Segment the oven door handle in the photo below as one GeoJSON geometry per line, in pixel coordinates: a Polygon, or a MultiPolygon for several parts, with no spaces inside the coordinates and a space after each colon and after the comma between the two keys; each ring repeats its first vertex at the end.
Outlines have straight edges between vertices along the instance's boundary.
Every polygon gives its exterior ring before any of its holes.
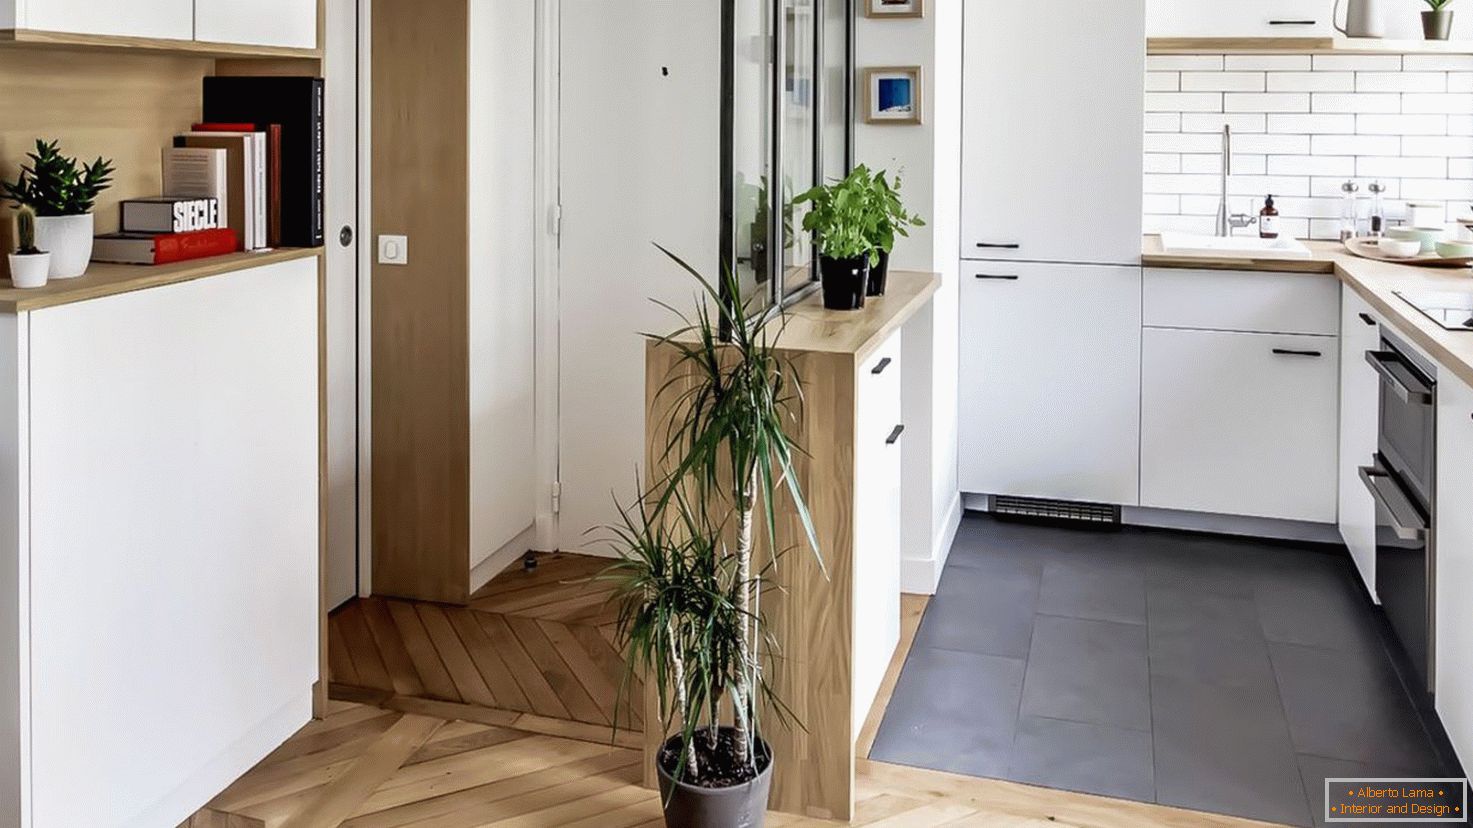
{"type": "Polygon", "coordinates": [[[1396,353],[1389,351],[1367,351],[1365,360],[1380,376],[1383,383],[1389,387],[1404,404],[1430,406],[1433,401],[1432,390],[1416,380],[1405,367],[1396,353]]]}
{"type": "Polygon", "coordinates": [[[1388,473],[1376,466],[1359,468],[1359,476],[1375,501],[1391,516],[1392,528],[1399,539],[1407,541],[1426,541],[1428,527],[1412,504],[1388,473]]]}

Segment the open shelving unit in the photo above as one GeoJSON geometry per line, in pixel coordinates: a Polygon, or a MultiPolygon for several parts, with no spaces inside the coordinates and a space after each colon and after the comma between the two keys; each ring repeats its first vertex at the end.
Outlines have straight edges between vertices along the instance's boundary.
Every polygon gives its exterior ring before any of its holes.
{"type": "Polygon", "coordinates": [[[1473,55],[1473,40],[1426,41],[1313,36],[1309,37],[1150,37],[1147,42],[1147,53],[1154,55],[1177,54],[1344,54],[1348,55],[1407,54],[1473,55]]]}

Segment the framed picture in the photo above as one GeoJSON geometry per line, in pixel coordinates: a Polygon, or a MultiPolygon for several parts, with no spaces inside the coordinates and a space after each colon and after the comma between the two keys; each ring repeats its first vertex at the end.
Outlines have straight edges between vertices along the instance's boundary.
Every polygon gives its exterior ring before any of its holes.
{"type": "Polygon", "coordinates": [[[871,124],[893,124],[910,125],[922,123],[922,70],[920,66],[871,68],[865,70],[865,121],[871,124]]]}
{"type": "Polygon", "coordinates": [[[924,14],[924,0],[862,0],[866,5],[866,16],[873,18],[922,18],[924,14]]]}

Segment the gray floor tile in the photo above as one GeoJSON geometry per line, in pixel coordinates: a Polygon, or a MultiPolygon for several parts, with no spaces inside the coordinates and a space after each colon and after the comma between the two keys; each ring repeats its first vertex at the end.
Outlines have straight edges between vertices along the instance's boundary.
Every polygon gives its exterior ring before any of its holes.
{"type": "Polygon", "coordinates": [[[1306,568],[1300,571],[1269,581],[1260,582],[1255,588],[1255,596],[1265,637],[1270,641],[1352,651],[1371,649],[1379,646],[1378,636],[1364,598],[1355,592],[1344,572],[1321,568],[1306,568]]]}
{"type": "Polygon", "coordinates": [[[1025,667],[1021,660],[965,652],[930,649],[912,649],[891,700],[870,755],[875,760],[979,776],[1001,777],[1008,769],[1025,667]]]}
{"type": "Polygon", "coordinates": [[[1062,789],[1149,802],[1154,801],[1155,786],[1150,732],[1037,717],[1026,716],[1019,720],[1008,778],[1016,781],[1062,789]]]}
{"type": "Polygon", "coordinates": [[[1259,628],[1256,605],[1252,599],[1211,593],[1196,594],[1158,586],[1149,593],[1150,670],[1153,676],[1162,676],[1226,687],[1255,689],[1272,694],[1278,692],[1267,646],[1259,628]]]}
{"type": "Polygon", "coordinates": [[[1079,563],[1052,561],[1044,567],[1038,603],[1038,613],[1068,617],[1124,623],[1143,624],[1146,620],[1146,600],[1144,574],[1141,568],[1114,562],[1079,563]]]}
{"type": "Polygon", "coordinates": [[[1305,790],[1316,826],[1346,825],[1347,823],[1328,823],[1326,819],[1325,782],[1326,778],[1411,778],[1440,777],[1442,772],[1429,766],[1412,768],[1392,766],[1382,762],[1368,763],[1334,759],[1308,755],[1299,755],[1298,761],[1305,790]]]}
{"type": "Polygon", "coordinates": [[[1025,659],[1028,653],[1039,589],[1039,576],[1026,570],[994,563],[984,567],[949,567],[943,577],[937,593],[930,603],[917,633],[916,646],[926,648],[940,648],[1025,659]]]}
{"type": "Polygon", "coordinates": [[[1270,651],[1295,747],[1301,753],[1346,760],[1384,762],[1393,766],[1412,767],[1423,764],[1432,748],[1384,652],[1355,653],[1289,644],[1270,643],[1270,651]]]}
{"type": "Polygon", "coordinates": [[[1023,694],[1022,714],[1143,730],[1151,728],[1146,630],[1145,626],[1040,615],[1036,617],[1023,694]]]}
{"type": "Polygon", "coordinates": [[[1152,678],[1152,701],[1155,772],[1157,799],[1163,804],[1297,825],[1309,825],[1310,816],[1286,722],[1274,695],[1156,676],[1152,678]]]}

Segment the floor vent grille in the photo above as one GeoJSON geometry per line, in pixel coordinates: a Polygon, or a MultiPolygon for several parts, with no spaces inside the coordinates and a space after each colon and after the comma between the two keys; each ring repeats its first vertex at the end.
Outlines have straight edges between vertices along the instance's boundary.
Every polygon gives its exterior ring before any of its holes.
{"type": "Polygon", "coordinates": [[[1096,525],[1103,527],[1113,527],[1121,524],[1121,508],[1117,505],[1083,503],[1059,500],[1029,498],[1012,496],[994,495],[991,499],[991,511],[997,516],[1049,521],[1063,521],[1096,525]]]}

